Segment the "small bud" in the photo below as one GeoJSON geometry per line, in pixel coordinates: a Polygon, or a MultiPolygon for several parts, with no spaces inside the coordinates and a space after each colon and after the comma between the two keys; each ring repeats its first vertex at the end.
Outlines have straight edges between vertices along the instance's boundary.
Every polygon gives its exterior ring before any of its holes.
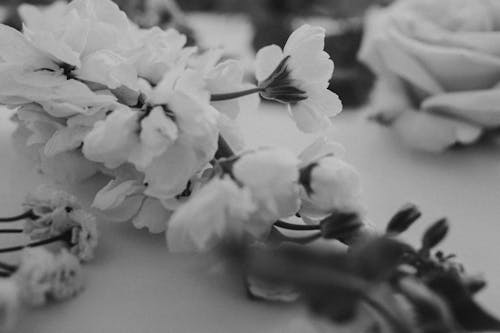
{"type": "Polygon", "coordinates": [[[420,211],[415,205],[411,204],[407,204],[400,209],[391,219],[387,226],[386,231],[388,234],[392,234],[397,235],[402,233],[406,231],[415,221],[419,219],[422,215],[420,211]]]}
{"type": "Polygon", "coordinates": [[[439,220],[427,229],[422,238],[422,248],[428,250],[433,248],[443,241],[447,234],[449,230],[449,225],[447,219],[444,218],[439,220]]]}
{"type": "Polygon", "coordinates": [[[325,239],[337,239],[342,241],[346,239],[350,239],[363,225],[363,223],[360,218],[358,214],[352,213],[334,212],[320,222],[321,233],[325,239]]]}

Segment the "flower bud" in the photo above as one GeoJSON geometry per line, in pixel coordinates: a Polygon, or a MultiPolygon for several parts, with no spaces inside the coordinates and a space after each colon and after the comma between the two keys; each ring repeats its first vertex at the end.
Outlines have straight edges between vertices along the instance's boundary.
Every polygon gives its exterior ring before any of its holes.
{"type": "Polygon", "coordinates": [[[428,250],[432,249],[440,243],[446,236],[449,230],[449,225],[447,219],[443,218],[434,223],[432,226],[427,229],[422,238],[422,248],[428,250]]]}
{"type": "Polygon", "coordinates": [[[393,234],[397,235],[402,233],[406,231],[413,223],[421,217],[421,213],[419,209],[415,205],[411,204],[407,204],[400,209],[391,219],[385,231],[389,234],[393,234]]]}
{"type": "Polygon", "coordinates": [[[360,210],[359,199],[361,191],[359,176],[355,169],[349,164],[334,156],[327,156],[301,169],[299,181],[304,190],[302,194],[303,204],[300,212],[303,215],[313,217],[323,217],[334,211],[351,212],[356,212],[360,210]]]}

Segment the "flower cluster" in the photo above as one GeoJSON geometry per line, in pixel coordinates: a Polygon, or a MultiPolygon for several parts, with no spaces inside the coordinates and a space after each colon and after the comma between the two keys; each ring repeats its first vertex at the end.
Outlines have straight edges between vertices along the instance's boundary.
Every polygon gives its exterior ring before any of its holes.
{"type": "Polygon", "coordinates": [[[19,267],[2,264],[2,269],[8,268],[11,272],[9,277],[0,278],[0,306],[2,310],[0,318],[0,331],[5,332],[12,330],[17,322],[20,306],[24,304],[33,307],[37,307],[45,304],[49,301],[62,301],[73,297],[79,293],[83,288],[83,281],[82,270],[79,260],[74,255],[70,254],[67,250],[63,250],[55,254],[42,247],[23,250],[21,257],[19,267]]]}
{"type": "Polygon", "coordinates": [[[75,197],[61,190],[59,190],[47,185],[41,185],[34,191],[28,194],[23,205],[28,212],[25,220],[24,231],[32,240],[42,240],[54,237],[64,241],[69,246],[69,250],[82,261],[88,261],[93,258],[94,251],[97,246],[98,233],[96,220],[95,216],[82,208],[75,197]]]}
{"type": "MultiPolygon", "coordinates": [[[[43,172],[62,182],[80,182],[100,172],[110,177],[109,183],[96,193],[93,204],[107,219],[118,221],[131,220],[135,226],[156,233],[165,231],[168,221],[176,209],[207,182],[207,175],[218,158],[232,156],[221,153],[221,142],[227,143],[231,151],[243,151],[242,139],[235,121],[241,108],[250,109],[257,107],[258,96],[279,101],[287,105],[298,127],[307,132],[325,130],[330,123],[330,117],[340,112],[342,106],[337,96],[326,89],[333,72],[333,62],[323,49],[325,33],[322,28],[305,25],[293,32],[283,50],[276,46],[270,46],[258,52],[256,66],[257,86],[244,82],[244,71],[236,60],[221,61],[221,50],[200,51],[197,47],[186,47],[186,36],[173,29],[163,30],[159,28],[143,29],[130,22],[124,13],[111,0],[76,0],[67,4],[59,2],[42,10],[30,5],[21,5],[19,11],[25,25],[21,33],[4,25],[0,26],[0,41],[4,46],[0,52],[0,103],[16,109],[13,119],[18,123],[17,137],[23,145],[27,146],[43,172]]],[[[274,164],[273,152],[263,150],[256,153],[243,156],[235,166],[236,173],[246,187],[241,191],[240,184],[224,177],[207,185],[201,194],[232,193],[239,210],[232,213],[245,220],[266,220],[255,225],[297,212],[299,199],[289,201],[287,207],[270,193],[270,183],[253,176],[248,168],[260,167],[261,159],[271,158],[267,163],[274,164]]],[[[33,222],[37,233],[51,234],[67,217],[81,225],[90,219],[78,211],[51,211],[41,219],[33,222]]],[[[297,158],[283,153],[282,168],[295,167],[287,175],[289,181],[298,179],[297,158]]],[[[298,196],[299,186],[277,184],[279,189],[291,196],[298,196]]],[[[79,232],[73,238],[89,237],[79,232]]],[[[321,174],[322,164],[316,171],[321,174]]]]}
{"type": "Polygon", "coordinates": [[[326,238],[340,238],[342,231],[356,221],[354,232],[365,225],[358,221],[362,214],[360,202],[360,184],[357,172],[347,163],[339,157],[339,146],[322,138],[307,148],[299,157],[282,148],[268,147],[244,152],[231,158],[219,160],[208,183],[194,192],[189,200],[175,211],[169,223],[167,235],[167,244],[172,251],[200,251],[212,249],[226,238],[249,239],[256,241],[263,241],[267,239],[274,225],[285,228],[305,228],[311,230],[321,229],[322,235],[326,238]],[[299,215],[309,225],[290,223],[279,220],[288,218],[299,215]],[[316,223],[321,222],[321,228],[316,223]]]}
{"type": "Polygon", "coordinates": [[[363,241],[347,252],[338,248],[321,249],[308,247],[286,246],[277,247],[263,246],[257,247],[243,243],[229,243],[224,253],[233,259],[243,272],[259,278],[259,286],[266,283],[293,289],[308,306],[315,316],[314,321],[297,321],[287,332],[353,332],[444,333],[494,331],[500,330],[500,321],[477,302],[474,296],[487,285],[482,278],[468,273],[462,265],[456,261],[455,255],[446,255],[437,249],[449,231],[448,219],[441,219],[430,225],[422,235],[420,245],[416,247],[400,239],[399,235],[404,232],[422,216],[416,205],[407,205],[394,215],[387,226],[385,235],[379,235],[363,241]]]}

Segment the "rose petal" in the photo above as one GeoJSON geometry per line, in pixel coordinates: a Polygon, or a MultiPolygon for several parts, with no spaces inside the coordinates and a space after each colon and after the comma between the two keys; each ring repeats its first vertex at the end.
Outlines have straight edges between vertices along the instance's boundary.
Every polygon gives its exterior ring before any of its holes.
{"type": "Polygon", "coordinates": [[[394,123],[393,126],[396,131],[408,145],[421,150],[432,152],[440,152],[457,143],[470,144],[479,138],[482,133],[481,128],[460,121],[431,114],[427,112],[407,111],[399,116],[394,123]]]}
{"type": "Polygon", "coordinates": [[[500,89],[476,91],[462,92],[442,94],[431,97],[423,102],[422,108],[430,112],[442,113],[470,121],[474,123],[488,128],[492,128],[500,126],[500,89]]]}

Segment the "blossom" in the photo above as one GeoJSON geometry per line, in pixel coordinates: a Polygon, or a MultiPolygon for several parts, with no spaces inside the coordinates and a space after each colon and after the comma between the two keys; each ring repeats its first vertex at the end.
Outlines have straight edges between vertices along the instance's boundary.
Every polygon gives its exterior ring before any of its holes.
{"type": "Polygon", "coordinates": [[[109,168],[115,168],[127,162],[133,163],[138,169],[142,170],[148,166],[154,158],[162,154],[177,137],[177,126],[161,107],[156,107],[142,112],[125,106],[121,104],[103,120],[97,122],[92,130],[85,136],[83,150],[84,155],[91,160],[102,163],[109,168]]]}
{"type": "Polygon", "coordinates": [[[303,187],[301,213],[308,216],[323,215],[336,211],[351,212],[358,212],[360,209],[360,200],[361,188],[359,175],[353,166],[335,156],[330,155],[319,159],[309,164],[301,170],[301,183],[303,187]]]}
{"type": "Polygon", "coordinates": [[[23,206],[26,210],[33,212],[35,217],[25,220],[24,232],[28,234],[33,239],[41,239],[53,236],[58,235],[67,230],[72,223],[69,213],[80,208],[77,198],[63,191],[54,188],[48,185],[40,185],[37,189],[26,196],[23,206]]]}
{"type": "Polygon", "coordinates": [[[342,105],[337,95],[327,89],[328,83],[332,76],[334,67],[333,62],[324,50],[324,44],[325,32],[323,28],[303,25],[291,34],[283,49],[276,45],[267,46],[258,51],[256,62],[256,75],[259,82],[259,87],[263,89],[260,93],[263,98],[286,103],[289,110],[299,129],[305,132],[313,132],[325,129],[330,125],[330,117],[334,116],[341,111],[342,105]]]}
{"type": "Polygon", "coordinates": [[[4,46],[1,47],[0,56],[2,66],[0,70],[0,102],[7,105],[16,106],[36,102],[42,105],[56,116],[60,116],[60,111],[64,115],[80,113],[85,113],[97,107],[105,106],[114,103],[115,98],[110,95],[93,92],[84,83],[67,77],[65,68],[59,66],[57,62],[28,42],[22,34],[8,26],[0,25],[0,39],[4,46]]]}
{"type": "Polygon", "coordinates": [[[83,80],[102,84],[112,89],[118,88],[123,85],[133,89],[136,88],[137,73],[127,59],[119,54],[119,48],[127,44],[127,37],[134,28],[124,13],[119,10],[118,6],[109,0],[76,0],[67,5],[58,3],[51,8],[43,10],[31,5],[22,5],[19,10],[24,23],[24,35],[37,49],[49,55],[57,62],[65,64],[72,68],[71,75],[83,80]]]}
{"type": "Polygon", "coordinates": [[[82,271],[78,259],[65,250],[55,254],[42,247],[36,247],[23,250],[19,267],[13,276],[14,281],[19,285],[20,295],[23,302],[32,306],[40,306],[46,303],[49,299],[62,300],[75,296],[83,287],[82,271]]]}
{"type": "Polygon", "coordinates": [[[78,259],[73,255],[64,249],[55,256],[55,266],[52,278],[52,283],[50,292],[50,296],[56,300],[65,300],[73,297],[79,293],[83,288],[83,283],[82,268],[78,259]]]}
{"type": "Polygon", "coordinates": [[[133,33],[133,43],[128,50],[124,51],[126,56],[133,64],[136,69],[138,76],[155,85],[159,83],[167,72],[179,66],[185,66],[190,56],[196,51],[196,47],[185,47],[187,40],[186,36],[173,29],[163,30],[157,27],[146,30],[138,29],[133,33]]]}
{"type": "Polygon", "coordinates": [[[287,150],[279,148],[273,148],[263,148],[250,152],[242,154],[234,163],[232,170],[234,177],[246,187],[250,189],[253,197],[259,208],[256,218],[265,221],[274,223],[277,219],[292,216],[298,212],[300,205],[299,187],[298,182],[299,176],[298,167],[299,161],[296,156],[287,150]]]}
{"type": "Polygon", "coordinates": [[[82,261],[89,261],[93,258],[95,249],[98,243],[98,234],[96,220],[95,216],[81,209],[71,211],[68,215],[75,224],[71,228],[70,252],[80,259],[82,261]]]}
{"type": "Polygon", "coordinates": [[[172,113],[178,128],[178,137],[162,154],[154,159],[144,171],[145,181],[148,185],[145,194],[162,200],[168,200],[182,193],[190,179],[204,168],[213,158],[217,149],[219,130],[217,121],[218,113],[209,103],[209,94],[197,72],[190,70],[185,70],[178,74],[173,73],[172,76],[166,76],[151,93],[149,100],[153,105],[165,105],[172,113]]]}
{"type": "Polygon", "coordinates": [[[52,177],[57,181],[63,183],[75,183],[89,178],[97,172],[97,165],[81,156],[78,150],[82,142],[82,138],[89,129],[92,120],[96,120],[103,113],[98,113],[90,116],[82,115],[71,117],[66,120],[49,115],[39,104],[30,103],[20,107],[13,118],[19,125],[15,139],[20,149],[29,155],[38,165],[41,172],[52,177]]]}
{"type": "Polygon", "coordinates": [[[10,332],[14,327],[17,322],[20,304],[19,293],[19,287],[14,279],[7,279],[5,278],[0,280],[0,331],[5,332],[10,332]]]}
{"type": "Polygon", "coordinates": [[[464,0],[454,1],[410,0],[395,3],[386,9],[373,11],[367,21],[367,31],[358,57],[380,77],[375,96],[375,119],[394,129],[398,136],[409,146],[426,151],[439,152],[456,145],[468,145],[476,142],[486,134],[491,133],[500,126],[498,83],[500,79],[500,50],[495,42],[498,35],[498,15],[500,8],[496,1],[482,0],[476,1],[464,0]]]}
{"type": "Polygon", "coordinates": [[[46,302],[52,286],[52,277],[55,266],[55,259],[52,253],[41,247],[27,249],[22,252],[20,264],[14,276],[14,277],[19,285],[21,298],[24,303],[34,306],[39,306],[45,304],[46,302]]]}
{"type": "Polygon", "coordinates": [[[239,238],[248,233],[247,226],[253,222],[247,220],[255,212],[256,208],[249,190],[236,184],[228,175],[220,178],[215,178],[203,187],[174,212],[167,229],[167,244],[170,250],[175,252],[204,251],[212,249],[225,237],[232,237],[239,238]]]}

